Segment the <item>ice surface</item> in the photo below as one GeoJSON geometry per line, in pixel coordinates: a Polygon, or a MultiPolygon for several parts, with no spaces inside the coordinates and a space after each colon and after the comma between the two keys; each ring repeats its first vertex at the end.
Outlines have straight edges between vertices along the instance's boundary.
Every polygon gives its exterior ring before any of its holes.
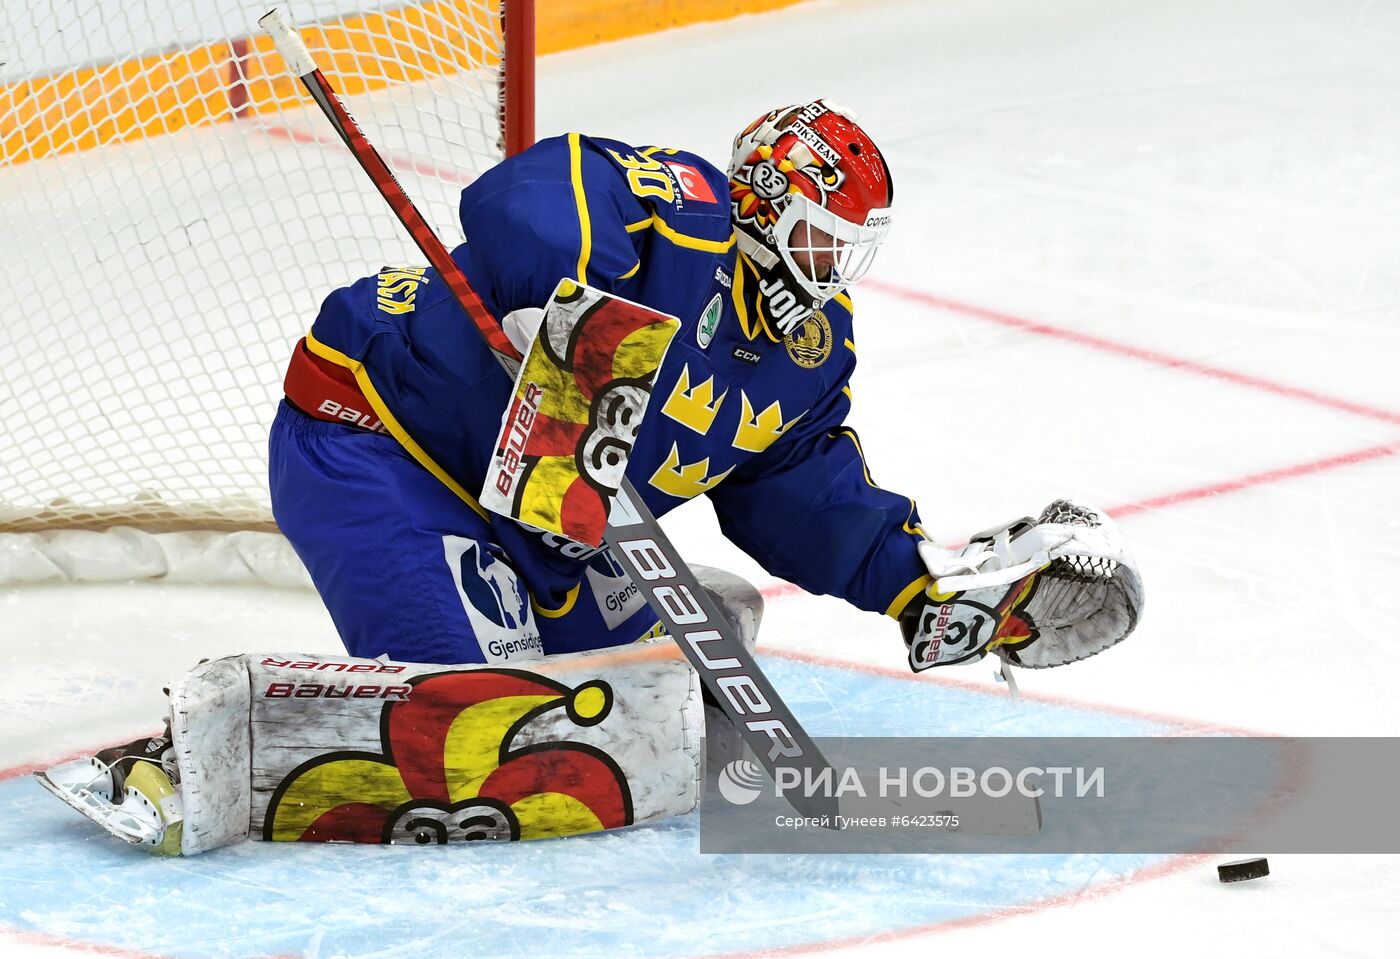
{"type": "MultiPolygon", "coordinates": [[[[1012,709],[983,664],[916,682],[775,657],[765,660],[802,717],[822,732],[1054,732],[1171,717],[1290,735],[1397,735],[1400,710],[1388,673],[1400,611],[1400,325],[1400,142],[1395,61],[1400,11],[1394,3],[1256,2],[832,2],[550,57],[540,64],[540,136],[576,129],[639,142],[685,145],[723,163],[734,129],[773,105],[824,94],[853,106],[887,153],[896,178],[897,226],[858,302],[854,423],[880,484],[917,496],[928,529],[953,539],[1068,493],[1117,507],[1143,569],[1149,600],[1143,627],[1125,646],[1070,668],[1019,676],[1027,694],[1056,699],[1012,709]]],[[[1395,857],[1270,856],[1270,878],[1223,888],[1210,860],[979,862],[908,858],[825,864],[695,855],[692,822],[589,840],[438,852],[247,847],[189,862],[155,863],[114,847],[29,782],[0,781],[0,925],[0,951],[66,955],[69,941],[165,955],[682,955],[834,952],[849,955],[1392,955],[1400,933],[1395,857]]],[[[161,710],[159,686],[201,656],[261,647],[333,651],[337,641],[314,599],[296,593],[149,585],[14,589],[0,595],[8,683],[0,701],[0,762],[13,769],[150,731],[161,710]]],[[[897,671],[904,653],[893,624],[827,599],[774,591],[762,645],[897,671]]],[[[686,556],[773,582],[718,536],[708,507],[696,503],[666,521],[686,556]]]]}

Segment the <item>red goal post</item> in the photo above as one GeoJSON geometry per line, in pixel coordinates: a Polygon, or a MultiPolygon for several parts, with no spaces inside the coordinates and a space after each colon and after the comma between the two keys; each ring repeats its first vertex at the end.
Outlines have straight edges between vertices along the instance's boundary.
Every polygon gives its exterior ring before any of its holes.
{"type": "MultiPolygon", "coordinates": [[[[266,438],[287,358],[327,291],[387,264],[422,258],[282,66],[255,19],[214,0],[141,4],[119,19],[95,0],[56,0],[20,17],[0,56],[0,254],[6,318],[0,325],[0,535],[0,564],[0,580],[44,578],[15,558],[21,550],[88,538],[58,531],[274,531],[266,485],[266,438]]],[[[475,175],[534,140],[534,0],[445,0],[386,7],[363,0],[312,0],[297,7],[304,37],[448,245],[460,242],[456,197],[475,175]]]]}

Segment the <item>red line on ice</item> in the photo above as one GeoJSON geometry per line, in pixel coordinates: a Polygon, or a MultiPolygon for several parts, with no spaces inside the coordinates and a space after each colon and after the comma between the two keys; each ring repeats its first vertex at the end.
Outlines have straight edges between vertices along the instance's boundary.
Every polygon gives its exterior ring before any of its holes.
{"type": "Polygon", "coordinates": [[[861,288],[876,290],[887,295],[975,318],[1031,334],[1065,341],[1168,368],[1195,374],[1400,426],[1400,413],[1324,394],[1260,377],[1060,327],[879,280],[866,280],[861,288]]]}
{"type": "MultiPolygon", "coordinates": [[[[867,935],[857,935],[817,942],[758,950],[708,954],[694,959],[757,959],[761,957],[810,955],[897,941],[978,926],[1063,906],[1095,900],[1115,893],[1133,884],[1179,873],[1220,857],[1199,853],[1176,855],[1153,866],[1073,891],[1031,902],[1004,906],[964,917],[867,935]]],[[[1157,713],[1125,707],[1088,704],[1075,699],[1036,692],[1021,692],[1022,699],[1077,709],[1141,719],[1177,727],[1180,735],[1222,734],[1244,736],[1267,736],[1271,734],[1239,728],[1183,720],[1157,713]]],[[[925,674],[912,674],[905,671],[815,654],[783,649],[769,649],[763,654],[812,664],[865,673],[905,681],[950,687],[993,695],[997,693],[976,683],[925,674]]]]}
{"type": "Polygon", "coordinates": [[[1284,480],[1313,474],[1340,467],[1367,462],[1400,453],[1400,441],[1369,447],[1297,464],[1270,469],[1234,478],[1108,508],[1106,512],[1117,518],[1269,484],[1284,480]]]}
{"type": "Polygon", "coordinates": [[[0,927],[0,934],[7,938],[24,944],[68,950],[78,953],[117,957],[121,959],[168,959],[167,954],[131,950],[101,944],[15,929],[11,927],[0,927]]]}
{"type": "MultiPolygon", "coordinates": [[[[1384,458],[1400,453],[1400,440],[1391,443],[1377,445],[1301,463],[1274,468],[1140,500],[1107,507],[1105,511],[1116,519],[1211,497],[1267,485],[1281,481],[1384,458]]],[[[763,586],[759,592],[768,600],[806,594],[802,588],[791,583],[779,581],[763,586]]]]}

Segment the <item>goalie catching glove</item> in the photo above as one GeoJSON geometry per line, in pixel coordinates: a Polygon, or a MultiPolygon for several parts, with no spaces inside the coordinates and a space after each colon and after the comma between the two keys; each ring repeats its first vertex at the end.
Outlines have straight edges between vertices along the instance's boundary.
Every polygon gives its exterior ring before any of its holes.
{"type": "Polygon", "coordinates": [[[899,618],[913,671],[979,659],[993,651],[1009,662],[1032,668],[1057,666],[1089,657],[1120,642],[1135,629],[1144,602],[1139,572],[1114,521],[1098,510],[1057,500],[1045,509],[1037,522],[1028,517],[975,535],[966,547],[954,551],[927,540],[918,549],[934,581],[905,607],[899,618]]]}

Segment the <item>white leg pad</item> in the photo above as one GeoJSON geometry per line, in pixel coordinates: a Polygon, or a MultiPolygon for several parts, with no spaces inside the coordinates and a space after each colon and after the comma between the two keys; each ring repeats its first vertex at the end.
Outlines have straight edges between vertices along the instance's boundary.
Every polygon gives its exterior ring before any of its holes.
{"type": "Polygon", "coordinates": [[[313,656],[243,655],[201,664],[172,690],[172,734],[178,759],[185,814],[185,855],[250,838],[279,840],[432,843],[486,838],[509,839],[564,835],[651,821],[695,809],[701,793],[703,712],[698,678],[668,638],[651,643],[544,659],[525,670],[475,666],[454,667],[313,656]]]}
{"type": "Polygon", "coordinates": [[[250,818],[249,772],[251,768],[249,656],[239,655],[200,664],[171,689],[171,738],[181,776],[180,789],[185,811],[182,854],[193,855],[247,838],[250,818]]]}

